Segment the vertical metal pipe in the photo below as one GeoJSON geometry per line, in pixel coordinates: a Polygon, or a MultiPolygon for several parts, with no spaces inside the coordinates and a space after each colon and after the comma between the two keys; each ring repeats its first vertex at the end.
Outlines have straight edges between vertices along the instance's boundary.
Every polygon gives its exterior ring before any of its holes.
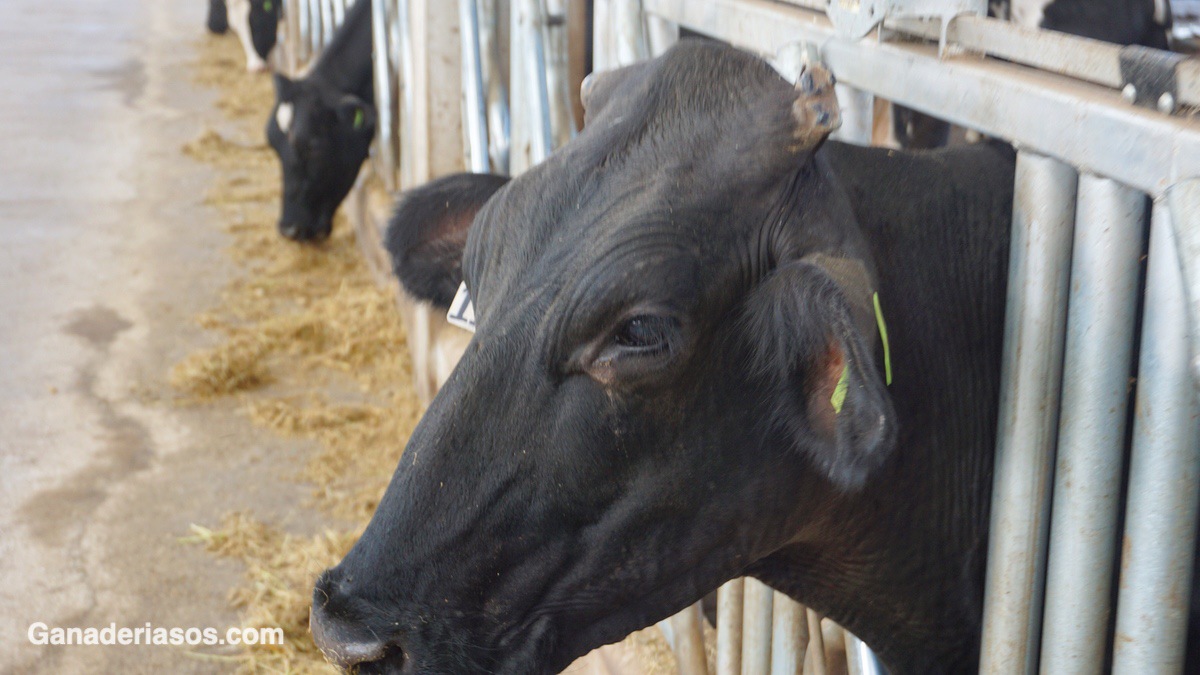
{"type": "Polygon", "coordinates": [[[340,26],[344,21],[346,6],[346,0],[333,0],[332,5],[332,9],[333,23],[335,28],[340,26]]]}
{"type": "Polygon", "coordinates": [[[1060,419],[1054,486],[1040,670],[1044,675],[1100,673],[1104,664],[1112,573],[1114,562],[1134,330],[1138,301],[1140,261],[1144,239],[1145,195],[1108,179],[1083,174],[1079,180],[1060,419]]]}
{"type": "Polygon", "coordinates": [[[310,29],[308,25],[308,0],[295,0],[288,8],[295,16],[295,41],[289,46],[295,56],[294,70],[290,73],[293,77],[299,72],[299,68],[308,61],[308,33],[310,29]]]}
{"type": "Polygon", "coordinates": [[[544,49],[543,71],[547,92],[547,113],[550,124],[551,143],[548,152],[566,143],[575,135],[576,130],[571,100],[567,26],[567,8],[565,0],[543,0],[540,28],[544,49]]]}
{"type": "Polygon", "coordinates": [[[738,578],[725,583],[718,591],[717,618],[717,652],[716,675],[741,675],[741,657],[743,637],[744,591],[744,579],[738,578]]]}
{"type": "Polygon", "coordinates": [[[492,170],[501,173],[509,173],[510,125],[508,95],[504,82],[500,32],[501,15],[496,0],[475,0],[479,11],[480,39],[479,45],[485,88],[485,103],[487,110],[489,157],[492,170]]]}
{"type": "Polygon", "coordinates": [[[847,664],[849,675],[886,675],[887,671],[872,650],[860,638],[845,630],[847,664]]]}
{"type": "Polygon", "coordinates": [[[771,675],[801,675],[803,668],[803,658],[807,640],[805,608],[785,594],[775,591],[773,601],[773,626],[771,642],[771,675]]]}
{"type": "Polygon", "coordinates": [[[838,83],[835,87],[842,120],[841,127],[833,133],[830,137],[846,142],[866,146],[871,145],[873,131],[874,109],[874,95],[869,92],[838,83]]]}
{"type": "Polygon", "coordinates": [[[309,52],[310,60],[318,57],[322,50],[324,42],[324,35],[321,11],[321,6],[322,0],[307,0],[309,20],[309,44],[310,50],[309,52]]]}
{"type": "Polygon", "coordinates": [[[986,580],[980,672],[987,675],[1010,675],[1033,672],[1036,666],[1053,461],[1057,427],[1077,175],[1072,167],[1050,158],[1023,151],[1017,157],[999,415],[986,580]]]}
{"type": "Polygon", "coordinates": [[[332,5],[332,0],[319,0],[322,24],[322,51],[330,43],[335,27],[332,5]]]}
{"type": "Polygon", "coordinates": [[[549,114],[548,94],[545,76],[545,57],[541,26],[543,19],[541,0],[514,0],[511,10],[511,53],[510,102],[512,114],[511,126],[512,132],[510,162],[512,173],[517,174],[544,159],[553,147],[549,114]]]}
{"type": "Polygon", "coordinates": [[[613,0],[593,0],[593,72],[600,72],[616,68],[613,0]]]}
{"type": "Polygon", "coordinates": [[[391,26],[389,30],[396,46],[392,56],[399,67],[397,71],[399,82],[399,127],[400,185],[403,190],[415,186],[417,171],[415,151],[415,144],[412,140],[415,134],[416,103],[414,94],[416,71],[414,63],[411,30],[411,11],[409,0],[391,0],[394,13],[391,26]]]}
{"type": "Polygon", "coordinates": [[[676,44],[680,38],[680,32],[679,25],[654,15],[643,14],[645,25],[646,39],[649,57],[653,58],[662,54],[676,44]]]}
{"type": "Polygon", "coordinates": [[[613,29],[615,38],[613,56],[615,60],[610,66],[617,67],[629,65],[645,59],[649,53],[646,41],[643,16],[640,0],[611,0],[610,9],[612,13],[613,29]]]}
{"type": "Polygon", "coordinates": [[[1177,215],[1172,220],[1182,273],[1184,294],[1189,312],[1191,327],[1191,358],[1190,365],[1195,385],[1200,388],[1200,223],[1196,222],[1200,207],[1200,179],[1191,179],[1173,186],[1170,191],[1171,210],[1177,215]]]}
{"type": "Polygon", "coordinates": [[[809,635],[809,642],[805,657],[805,675],[826,675],[827,668],[824,639],[824,634],[822,628],[822,616],[810,608],[806,610],[809,635]]]}
{"type": "Polygon", "coordinates": [[[1200,204],[1172,195],[1169,214],[1164,204],[1156,204],[1153,214],[1134,429],[1112,671],[1116,675],[1182,673],[1184,659],[1200,477],[1200,414],[1189,370],[1189,333],[1184,286],[1171,219],[1184,218],[1188,227],[1196,227],[1200,204]]]}
{"type": "Polygon", "coordinates": [[[773,607],[773,590],[758,580],[746,577],[744,584],[745,606],[744,610],[742,660],[742,675],[768,675],[770,668],[773,607]]]}
{"type": "Polygon", "coordinates": [[[462,46],[462,65],[464,153],[465,165],[470,172],[485,173],[489,171],[487,114],[483,76],[483,68],[480,50],[480,18],[476,0],[459,0],[460,35],[462,46]]]}
{"type": "Polygon", "coordinates": [[[372,2],[372,46],[375,89],[375,100],[377,111],[377,149],[382,169],[385,186],[390,190],[396,190],[396,145],[394,136],[396,128],[394,117],[395,104],[394,97],[394,78],[388,38],[388,27],[389,15],[386,4],[387,0],[359,0],[365,2],[372,2]]]}
{"type": "Polygon", "coordinates": [[[703,615],[700,603],[695,603],[668,619],[673,636],[672,645],[677,661],[679,675],[707,675],[708,671],[703,632],[703,615]]]}

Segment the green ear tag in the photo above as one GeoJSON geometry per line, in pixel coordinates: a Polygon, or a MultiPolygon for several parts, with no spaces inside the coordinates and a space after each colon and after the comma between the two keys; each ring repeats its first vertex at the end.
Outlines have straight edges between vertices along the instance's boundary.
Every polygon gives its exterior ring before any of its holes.
{"type": "Polygon", "coordinates": [[[848,363],[845,365],[831,397],[830,401],[836,414],[840,414],[843,407],[847,392],[848,382],[848,363]]]}
{"type": "Polygon", "coordinates": [[[365,120],[363,110],[360,108],[355,110],[355,113],[353,123],[353,127],[356,131],[363,127],[365,120]]]}
{"type": "Polygon", "coordinates": [[[264,11],[269,12],[271,12],[273,8],[273,4],[271,0],[267,0],[263,5],[264,11]]]}
{"type": "Polygon", "coordinates": [[[884,353],[884,357],[886,384],[890,386],[892,382],[892,368],[890,360],[890,347],[888,339],[887,329],[881,308],[878,291],[873,294],[874,309],[879,332],[882,342],[884,353]]]}

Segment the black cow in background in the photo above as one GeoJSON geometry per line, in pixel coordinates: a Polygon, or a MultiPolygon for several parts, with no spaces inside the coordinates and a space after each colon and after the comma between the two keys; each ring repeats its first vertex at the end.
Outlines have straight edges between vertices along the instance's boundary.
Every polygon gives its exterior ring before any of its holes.
{"type": "Polygon", "coordinates": [[[283,0],[210,0],[207,24],[209,30],[216,34],[224,34],[232,26],[241,43],[247,59],[247,69],[252,72],[265,71],[272,51],[276,45],[278,37],[278,26],[283,10],[283,0]]]}
{"type": "Polygon", "coordinates": [[[330,43],[304,79],[294,80],[275,74],[276,101],[266,125],[266,138],[279,157],[282,170],[282,205],[278,228],[283,236],[298,241],[320,241],[330,236],[334,213],[353,185],[373,139],[376,117],[374,97],[370,0],[357,0],[348,11],[345,22],[339,27],[330,43]]]}
{"type": "Polygon", "coordinates": [[[1011,19],[1023,25],[1048,29],[1122,45],[1138,45],[1160,49],[1169,49],[1167,36],[1170,20],[1167,0],[1079,0],[1010,0],[1011,19]]]}
{"type": "MultiPolygon", "coordinates": [[[[1161,6],[1154,0],[1007,0],[992,3],[990,14],[1032,28],[1042,28],[1123,45],[1137,45],[1168,50],[1169,11],[1165,10],[1167,0],[1160,0],[1161,6]]],[[[892,128],[896,143],[903,149],[927,149],[945,146],[949,140],[951,125],[938,119],[901,106],[892,106],[892,128]]]]}

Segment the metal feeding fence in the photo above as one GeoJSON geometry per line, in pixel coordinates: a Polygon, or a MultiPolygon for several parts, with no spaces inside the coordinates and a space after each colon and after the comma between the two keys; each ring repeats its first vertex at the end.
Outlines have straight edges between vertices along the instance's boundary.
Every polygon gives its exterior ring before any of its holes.
{"type": "MultiPolygon", "coordinates": [[[[610,69],[658,54],[678,39],[681,29],[722,40],[773,59],[783,73],[796,72],[801,43],[816,51],[838,78],[843,117],[842,140],[870,144],[875,96],[1013,143],[1018,148],[1000,413],[985,599],[981,673],[1099,673],[1110,658],[1113,673],[1179,673],[1183,666],[1200,486],[1200,434],[1196,386],[1200,371],[1200,241],[1200,61],[1140,47],[1121,47],[986,19],[985,0],[484,0],[372,0],[379,134],[371,172],[390,193],[459,170],[519,173],[542,159],[575,133],[572,93],[580,76],[572,57],[589,50],[594,70],[610,69]],[[573,17],[583,14],[590,28],[573,30],[573,17]]],[[[730,581],[718,592],[717,674],[822,672],[820,617],[755,580],[730,581]]],[[[317,53],[344,14],[345,4],[334,0],[288,0],[286,28],[294,67],[317,53]]],[[[706,673],[699,605],[662,624],[685,673],[706,673]]],[[[847,657],[852,673],[882,672],[868,648],[847,635],[847,657]]]]}

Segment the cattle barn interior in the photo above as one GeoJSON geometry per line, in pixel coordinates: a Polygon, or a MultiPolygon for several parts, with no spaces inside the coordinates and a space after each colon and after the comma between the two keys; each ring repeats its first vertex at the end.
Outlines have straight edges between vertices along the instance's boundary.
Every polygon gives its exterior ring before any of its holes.
{"type": "MultiPolygon", "coordinates": [[[[0,107],[11,155],[0,163],[0,302],[4,376],[0,568],[0,672],[570,673],[580,675],[871,675],[939,672],[1180,674],[1200,672],[1200,397],[1200,0],[203,0],[13,1],[1,73],[11,93],[0,107]],[[974,272],[950,247],[862,262],[812,253],[797,262],[770,247],[768,268],[816,268],[842,298],[826,354],[840,378],[804,373],[805,406],[829,405],[834,451],[874,434],[895,453],[847,479],[807,449],[796,462],[836,505],[808,504],[814,522],[848,504],[872,503],[896,522],[929,517],[912,532],[972,532],[963,548],[943,549],[936,537],[879,553],[852,539],[868,527],[848,516],[842,541],[767,533],[752,512],[676,594],[672,578],[618,594],[609,581],[682,568],[686,542],[645,550],[621,534],[598,539],[610,513],[542,515],[546,505],[499,490],[476,474],[556,476],[588,471],[590,437],[551,470],[513,469],[541,438],[578,425],[573,407],[586,407],[626,454],[651,443],[619,416],[659,394],[604,355],[638,349],[639,363],[711,342],[746,379],[763,369],[718,338],[678,338],[690,324],[653,322],[663,308],[644,301],[596,355],[581,346],[554,375],[557,391],[602,390],[605,397],[551,407],[562,419],[514,441],[467,441],[537,424],[470,415],[495,399],[537,418],[528,368],[538,346],[497,358],[508,343],[550,332],[561,300],[538,302],[568,252],[552,255],[573,217],[604,200],[608,177],[635,174],[638,187],[593,218],[579,260],[608,244],[599,232],[646,199],[682,209],[690,175],[720,176],[751,191],[776,146],[796,153],[797,192],[822,171],[869,239],[916,213],[929,230],[971,226],[971,199],[1000,203],[1006,232],[989,257],[1001,271],[1002,321],[965,349],[996,353],[989,385],[964,366],[944,387],[986,400],[984,436],[960,443],[984,453],[977,472],[950,470],[941,511],[907,501],[905,441],[960,423],[938,393],[902,384],[909,355],[892,349],[919,335],[920,304],[879,292],[893,265],[934,269],[951,287],[974,272]],[[547,584],[524,619],[513,588],[534,583],[528,559],[557,561],[553,547],[519,549],[560,523],[587,520],[565,560],[618,559],[564,600],[547,584]],[[786,80],[791,141],[762,143],[775,116],[719,117],[786,80]],[[861,568],[824,584],[779,582],[778,559],[816,570],[847,550],[861,554],[861,568]],[[706,155],[681,142],[660,151],[661,166],[635,162],[637,144],[697,134],[714,149],[712,118],[734,153],[706,155]],[[530,296],[504,316],[486,312],[478,279],[499,279],[530,296]],[[419,562],[420,536],[449,551],[470,533],[495,551],[419,562]],[[869,425],[844,431],[877,377],[884,401],[869,425]],[[780,541],[733,566],[720,556],[744,540],[780,541]],[[507,529],[476,533],[462,523],[491,517],[507,529]],[[884,223],[867,228],[869,204],[883,203],[884,223]],[[691,64],[703,64],[711,89],[694,86],[691,64]],[[491,513],[512,502],[526,504],[516,519],[491,513]],[[564,189],[574,204],[544,222],[564,189]],[[865,343],[838,342],[841,329],[868,335],[865,343]],[[456,566],[478,571],[469,582],[453,581],[456,566]],[[437,448],[457,444],[450,464],[437,448]]],[[[669,496],[641,515],[644,532],[676,522],[669,496]]],[[[704,205],[733,212],[729,184],[712,184],[704,205]]],[[[710,486],[714,502],[739,491],[741,467],[725,467],[731,486],[710,486]]],[[[587,297],[599,306],[620,295],[598,275],[587,297]]],[[[651,410],[668,436],[685,411],[651,410]]],[[[724,279],[712,263],[692,284],[707,289],[724,279]]],[[[601,502],[611,486],[585,485],[577,500],[601,502]]],[[[803,434],[820,435],[824,417],[805,411],[803,434]]],[[[798,219],[841,218],[805,202],[798,219]]],[[[670,278],[649,263],[638,274],[670,278]]]]}

